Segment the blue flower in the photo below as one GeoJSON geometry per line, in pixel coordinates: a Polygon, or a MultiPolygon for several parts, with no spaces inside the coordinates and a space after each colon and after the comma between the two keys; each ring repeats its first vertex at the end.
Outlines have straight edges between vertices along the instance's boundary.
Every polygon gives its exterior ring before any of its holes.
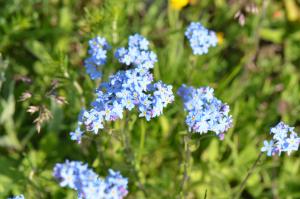
{"type": "Polygon", "coordinates": [[[184,105],[184,109],[187,113],[186,119],[186,123],[189,127],[189,131],[196,132],[202,134],[206,133],[209,131],[213,131],[218,135],[221,140],[224,138],[224,132],[230,128],[232,124],[232,117],[229,113],[229,106],[223,103],[215,97],[213,93],[215,91],[209,87],[201,87],[197,89],[190,87],[185,86],[187,85],[182,85],[178,91],[178,95],[182,98],[184,105]]]}
{"type": "Polygon", "coordinates": [[[265,140],[264,143],[264,145],[261,150],[263,152],[267,152],[267,155],[270,156],[271,156],[273,152],[274,144],[273,140],[272,140],[269,142],[265,140]]]}
{"type": "Polygon", "coordinates": [[[149,69],[153,68],[155,63],[157,62],[157,57],[155,53],[149,50],[149,43],[147,39],[146,39],[142,36],[138,34],[136,34],[129,37],[128,45],[127,49],[123,47],[117,49],[115,53],[115,57],[119,60],[120,63],[128,65],[132,65],[136,67],[142,68],[149,69]]]}
{"type": "Polygon", "coordinates": [[[71,136],[71,140],[74,140],[78,142],[79,144],[81,142],[81,138],[82,138],[84,132],[81,131],[80,126],[78,126],[75,131],[70,133],[71,136]]]}
{"type": "Polygon", "coordinates": [[[87,72],[90,76],[92,80],[97,79],[102,77],[102,73],[98,70],[100,66],[105,64],[106,63],[107,55],[107,50],[111,49],[105,38],[97,36],[89,41],[89,45],[88,54],[90,55],[86,60],[85,58],[84,64],[87,72]]]}
{"type": "Polygon", "coordinates": [[[24,199],[26,198],[22,195],[18,195],[20,196],[16,196],[8,198],[9,199],[24,199]]]}
{"type": "Polygon", "coordinates": [[[145,117],[147,121],[162,114],[165,107],[174,101],[174,97],[171,85],[167,85],[160,81],[156,82],[153,82],[153,76],[149,69],[153,67],[156,60],[156,55],[148,49],[149,42],[143,37],[137,34],[129,37],[128,49],[123,48],[119,48],[116,53],[116,56],[119,60],[122,63],[135,66],[132,68],[124,71],[122,70],[110,76],[108,81],[101,83],[95,92],[97,97],[91,104],[90,109],[84,110],[81,113],[79,119],[78,126],[75,132],[70,133],[72,140],[76,140],[79,144],[84,133],[81,129],[92,132],[96,134],[102,129],[103,129],[106,122],[114,121],[123,118],[124,111],[128,111],[137,110],[139,113],[139,117],[145,117]]]}
{"type": "Polygon", "coordinates": [[[215,33],[215,32],[209,30],[202,26],[201,23],[197,22],[192,22],[187,28],[185,34],[185,35],[188,39],[191,47],[193,51],[193,54],[198,55],[200,55],[208,53],[208,49],[217,45],[217,37],[215,33]]]}
{"type": "MultiPolygon", "coordinates": [[[[165,107],[174,101],[174,96],[172,90],[172,86],[164,84],[160,81],[152,83],[153,79],[152,74],[147,70],[143,71],[138,68],[130,69],[126,71],[120,71],[110,77],[108,82],[102,83],[96,91],[97,96],[96,100],[92,103],[92,108],[83,112],[82,123],[88,131],[91,131],[97,134],[99,129],[104,129],[104,121],[114,121],[123,117],[123,113],[126,109],[130,111],[136,107],[139,112],[140,112],[139,117],[145,117],[147,121],[162,114],[165,107]]],[[[82,134],[79,126],[77,131],[71,133],[72,140],[80,141],[82,134]]]]}
{"type": "Polygon", "coordinates": [[[53,170],[53,174],[55,178],[59,181],[62,187],[68,187],[77,191],[78,195],[78,198],[83,199],[121,199],[125,197],[128,193],[127,186],[128,182],[127,178],[125,178],[119,173],[121,172],[116,172],[110,169],[109,174],[105,179],[100,178],[99,176],[90,169],[89,169],[87,165],[79,161],[68,161],[68,160],[64,163],[60,163],[56,164],[53,170]]]}
{"type": "MultiPolygon", "coordinates": [[[[111,192],[110,190],[111,194],[117,192],[119,196],[120,195],[125,196],[128,194],[127,186],[128,182],[127,178],[122,177],[122,176],[119,171],[115,171],[111,169],[109,169],[109,175],[106,177],[105,182],[108,187],[112,190],[111,192]],[[110,188],[112,187],[116,188],[114,190],[110,188]]],[[[109,192],[109,191],[108,189],[107,192],[109,192]]]]}
{"type": "Polygon", "coordinates": [[[282,122],[279,122],[276,126],[271,128],[270,133],[273,137],[269,142],[265,140],[264,145],[261,150],[263,152],[267,152],[268,157],[269,156],[273,156],[277,154],[280,155],[282,151],[283,152],[287,152],[288,155],[290,155],[292,151],[297,151],[299,147],[300,142],[300,138],[294,130],[294,127],[291,127],[286,124],[282,122]]]}

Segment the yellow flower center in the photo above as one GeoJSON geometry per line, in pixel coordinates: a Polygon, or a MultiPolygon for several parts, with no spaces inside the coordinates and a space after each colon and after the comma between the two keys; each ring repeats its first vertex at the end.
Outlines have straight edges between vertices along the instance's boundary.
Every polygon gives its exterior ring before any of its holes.
{"type": "Polygon", "coordinates": [[[221,45],[224,41],[224,34],[221,32],[217,32],[216,36],[217,34],[218,43],[221,45]]]}

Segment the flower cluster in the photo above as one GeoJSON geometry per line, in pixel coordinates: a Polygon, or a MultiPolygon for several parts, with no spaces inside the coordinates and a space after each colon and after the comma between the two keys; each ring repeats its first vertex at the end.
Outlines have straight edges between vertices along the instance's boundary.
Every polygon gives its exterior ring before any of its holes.
{"type": "Polygon", "coordinates": [[[266,140],[264,141],[264,145],[261,150],[262,152],[266,152],[268,156],[273,156],[277,154],[280,155],[282,151],[283,152],[287,152],[288,156],[293,151],[297,151],[299,147],[300,142],[300,138],[294,130],[294,127],[291,127],[286,124],[282,122],[281,122],[276,125],[276,126],[271,128],[270,132],[273,136],[273,137],[269,142],[266,140]]]}
{"type": "Polygon", "coordinates": [[[101,179],[98,175],[88,168],[87,164],[83,164],[82,162],[78,161],[68,161],[68,160],[64,163],[59,163],[55,165],[53,173],[54,177],[60,182],[60,186],[64,187],[68,187],[77,191],[78,195],[78,198],[83,199],[121,199],[125,197],[128,193],[127,189],[128,179],[121,176],[120,172],[116,172],[110,169],[109,174],[105,179],[101,179]]]}
{"type": "Polygon", "coordinates": [[[22,195],[18,195],[20,196],[15,196],[7,199],[24,199],[26,198],[22,195]]]}
{"type": "Polygon", "coordinates": [[[150,69],[154,67],[154,65],[157,61],[157,57],[155,53],[149,50],[149,43],[147,39],[142,36],[138,34],[136,34],[129,37],[128,46],[128,48],[118,48],[115,54],[115,56],[119,61],[120,63],[128,65],[132,65],[139,68],[150,69]]]}
{"type": "Polygon", "coordinates": [[[104,38],[97,36],[89,41],[89,47],[88,54],[90,55],[86,60],[85,58],[84,64],[87,72],[91,78],[92,80],[97,79],[102,77],[102,73],[99,71],[99,67],[104,64],[106,63],[107,54],[107,50],[111,48],[110,47],[105,38],[104,38]]]}
{"type": "Polygon", "coordinates": [[[208,48],[217,45],[218,40],[216,35],[215,32],[209,30],[202,26],[201,23],[197,22],[192,22],[187,28],[185,32],[185,35],[188,39],[191,47],[193,51],[193,54],[198,55],[200,55],[208,53],[208,48]]]}
{"type": "MultiPolygon", "coordinates": [[[[139,117],[145,117],[147,121],[162,114],[165,107],[170,103],[174,101],[174,96],[172,90],[172,86],[167,85],[160,81],[154,83],[152,74],[150,73],[149,68],[152,68],[154,63],[152,59],[148,59],[140,58],[144,53],[148,54],[150,58],[153,52],[147,51],[148,47],[148,41],[138,34],[129,37],[129,49],[127,50],[129,54],[134,51],[141,54],[136,57],[132,56],[130,63],[137,67],[124,71],[120,71],[115,74],[110,76],[109,80],[100,84],[99,88],[96,91],[97,98],[91,104],[91,108],[88,110],[83,110],[80,115],[77,129],[73,132],[70,133],[71,139],[80,142],[84,133],[81,129],[81,126],[84,126],[85,130],[90,131],[97,134],[99,130],[104,128],[104,121],[114,121],[123,117],[123,112],[126,110],[130,111],[135,108],[139,111],[139,117]]],[[[122,59],[120,55],[120,49],[118,49],[117,53],[122,63],[122,59]]],[[[127,55],[123,55],[124,59],[127,55]]]]}
{"type": "Polygon", "coordinates": [[[185,86],[187,85],[183,85],[178,89],[178,94],[182,99],[184,103],[184,108],[187,113],[186,122],[188,126],[190,131],[197,132],[201,134],[206,133],[209,131],[213,131],[218,135],[220,139],[224,139],[224,132],[230,128],[232,124],[232,117],[229,113],[229,107],[227,104],[223,104],[220,100],[214,97],[214,90],[209,87],[201,87],[197,89],[190,87],[185,86]]]}

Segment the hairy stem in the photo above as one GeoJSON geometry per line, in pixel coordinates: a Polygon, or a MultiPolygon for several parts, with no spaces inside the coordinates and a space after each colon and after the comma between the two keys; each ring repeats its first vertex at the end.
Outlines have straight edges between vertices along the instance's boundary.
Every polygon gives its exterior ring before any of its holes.
{"type": "Polygon", "coordinates": [[[100,136],[96,142],[97,146],[96,144],[97,147],[96,148],[99,155],[99,157],[102,163],[104,168],[106,169],[107,168],[106,163],[104,156],[103,157],[104,151],[102,149],[102,141],[100,136]]]}
{"type": "Polygon", "coordinates": [[[129,121],[129,117],[127,117],[127,113],[125,113],[125,122],[123,123],[122,130],[122,138],[125,152],[126,158],[127,163],[130,165],[131,171],[135,177],[138,184],[138,186],[145,196],[147,199],[147,193],[145,189],[143,184],[140,179],[140,172],[137,167],[137,162],[133,151],[131,146],[130,141],[129,133],[127,129],[129,121]]]}
{"type": "Polygon", "coordinates": [[[240,185],[240,186],[237,193],[234,198],[234,199],[238,199],[240,196],[245,187],[246,184],[248,180],[253,173],[256,168],[257,167],[260,160],[263,154],[264,153],[260,152],[259,155],[256,160],[252,166],[248,171],[246,176],[240,185]]]}
{"type": "Polygon", "coordinates": [[[144,148],[145,139],[146,131],[144,122],[142,119],[141,123],[140,138],[139,148],[137,161],[139,168],[140,166],[142,157],[144,148]]]}
{"type": "Polygon", "coordinates": [[[186,198],[187,193],[186,192],[185,188],[188,182],[189,178],[190,163],[190,158],[191,154],[189,144],[191,138],[191,134],[189,132],[188,134],[184,136],[184,151],[185,155],[183,165],[184,163],[184,169],[183,178],[181,183],[180,198],[186,198]]]}

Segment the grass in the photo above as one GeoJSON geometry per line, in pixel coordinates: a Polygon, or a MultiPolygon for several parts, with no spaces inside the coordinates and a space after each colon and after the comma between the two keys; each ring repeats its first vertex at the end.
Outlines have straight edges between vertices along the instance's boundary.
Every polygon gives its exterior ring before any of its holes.
{"type": "MultiPolygon", "coordinates": [[[[33,0],[0,1],[0,51],[2,55],[0,64],[0,198],[23,193],[28,198],[76,198],[75,192],[60,187],[52,176],[52,170],[55,163],[68,159],[86,161],[100,176],[105,176],[108,168],[116,169],[129,178],[129,198],[175,198],[180,197],[193,198],[232,198],[237,191],[248,170],[258,156],[262,142],[268,136],[269,128],[282,120],[300,130],[300,73],[299,69],[300,65],[300,2],[296,0],[270,1],[253,1],[258,8],[258,14],[245,14],[245,25],[241,26],[234,16],[238,10],[245,10],[245,4],[249,1],[229,3],[223,0],[210,1],[206,0],[196,1],[179,11],[172,10],[166,1],[154,0],[145,1],[129,0],[102,0],[84,1],[66,0],[62,1],[52,0],[45,1],[33,0]],[[128,144],[132,153],[128,158],[121,139],[122,134],[118,131],[124,124],[124,120],[109,124],[106,130],[97,135],[89,135],[80,146],[69,139],[69,132],[75,128],[78,114],[82,107],[87,107],[94,98],[93,89],[100,83],[90,80],[84,69],[82,62],[87,55],[87,41],[97,34],[106,37],[114,49],[127,43],[128,36],[138,32],[150,40],[152,48],[158,56],[158,61],[153,71],[155,80],[161,80],[174,86],[174,93],[183,82],[196,87],[209,86],[215,88],[216,96],[229,104],[234,120],[234,125],[225,136],[225,140],[221,142],[216,137],[193,134],[189,142],[190,156],[187,169],[189,177],[181,188],[182,181],[185,171],[186,148],[184,142],[187,132],[181,100],[176,95],[176,101],[164,111],[164,115],[149,122],[139,119],[133,111],[127,116],[128,124],[125,130],[129,137],[128,144]],[[207,27],[223,34],[225,40],[206,55],[194,56],[184,36],[184,30],[190,21],[199,21],[207,27]],[[37,133],[35,120],[47,112],[43,111],[32,114],[27,113],[29,106],[38,106],[50,111],[52,117],[41,125],[41,132],[37,133]],[[25,91],[31,92],[32,97],[24,101],[19,100],[25,91]],[[64,97],[67,103],[60,104],[57,96],[64,97]]],[[[247,182],[240,198],[300,198],[300,166],[299,151],[291,155],[271,158],[262,157],[262,161],[247,182]]],[[[107,65],[103,69],[104,79],[123,67],[113,59],[112,52],[107,65]]]]}

